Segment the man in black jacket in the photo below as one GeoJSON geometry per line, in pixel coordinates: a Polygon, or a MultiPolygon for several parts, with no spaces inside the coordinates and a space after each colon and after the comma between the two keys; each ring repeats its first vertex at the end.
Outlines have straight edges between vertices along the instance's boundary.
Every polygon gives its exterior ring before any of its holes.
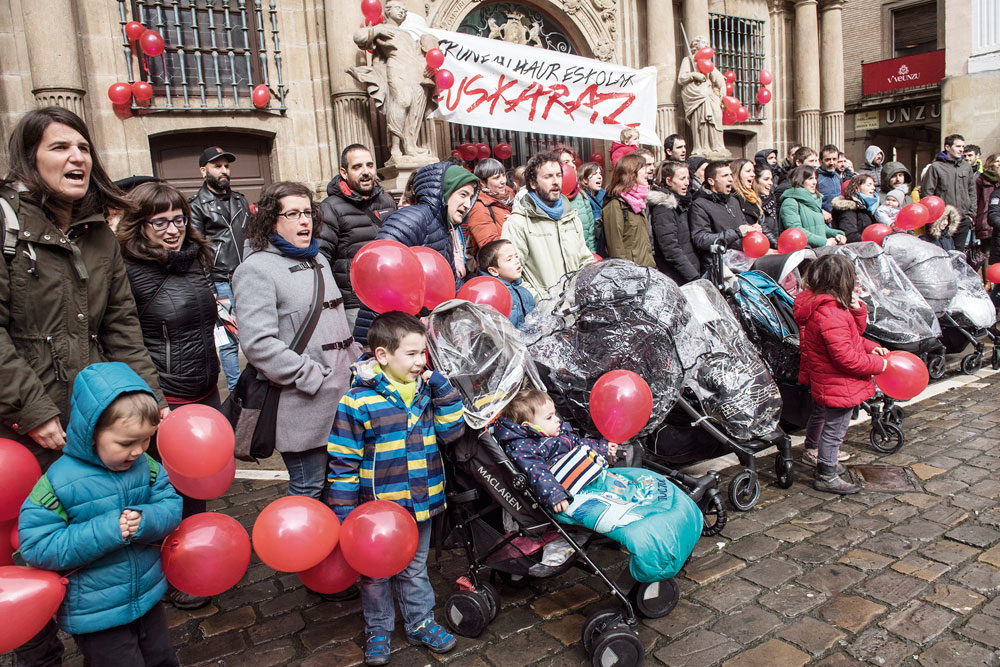
{"type": "Polygon", "coordinates": [[[733,175],[728,163],[723,161],[715,161],[708,164],[705,171],[705,187],[702,195],[691,203],[688,213],[688,217],[692,243],[699,256],[701,264],[700,269],[702,273],[709,269],[713,260],[711,250],[713,244],[718,244],[727,249],[741,249],[743,236],[752,231],[762,231],[759,224],[749,225],[732,193],[733,175]]]}
{"type": "MultiPolygon", "coordinates": [[[[227,309],[232,310],[231,276],[243,259],[243,245],[250,212],[246,198],[241,193],[232,191],[230,187],[230,164],[236,160],[235,155],[217,146],[205,149],[198,160],[204,183],[197,193],[190,198],[191,214],[190,224],[211,243],[214,258],[210,276],[218,299],[227,309]]],[[[230,392],[235,386],[240,374],[237,342],[227,333],[229,342],[218,346],[221,364],[230,392]]]]}
{"type": "Polygon", "coordinates": [[[341,152],[339,175],[334,177],[327,186],[328,197],[320,204],[323,220],[318,239],[321,252],[327,257],[343,297],[349,328],[353,331],[361,304],[351,287],[350,278],[350,266],[354,256],[367,243],[374,240],[385,218],[397,208],[393,200],[377,182],[374,159],[369,149],[360,144],[351,144],[341,152]]]}

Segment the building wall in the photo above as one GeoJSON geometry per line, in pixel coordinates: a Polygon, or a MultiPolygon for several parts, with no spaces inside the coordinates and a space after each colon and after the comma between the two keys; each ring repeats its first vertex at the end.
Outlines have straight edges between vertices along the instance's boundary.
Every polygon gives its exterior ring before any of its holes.
{"type": "Polygon", "coordinates": [[[845,81],[845,100],[848,105],[861,101],[862,96],[862,63],[883,60],[882,29],[882,3],[871,0],[846,2],[843,11],[844,55],[845,81]]]}

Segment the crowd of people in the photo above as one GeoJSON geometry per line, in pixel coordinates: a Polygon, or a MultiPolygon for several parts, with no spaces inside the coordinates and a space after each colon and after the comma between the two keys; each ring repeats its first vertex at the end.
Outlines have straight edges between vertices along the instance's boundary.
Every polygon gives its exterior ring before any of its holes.
{"type": "MultiPolygon", "coordinates": [[[[351,260],[369,241],[389,239],[438,251],[452,270],[456,288],[475,275],[493,276],[511,291],[515,327],[569,274],[603,258],[621,258],[656,269],[683,285],[707,271],[715,247],[740,249],[744,235],[761,231],[775,253],[781,231],[800,227],[813,247],[854,242],[875,221],[891,224],[900,207],[933,193],[948,204],[943,219],[928,223],[926,239],[959,251],[990,238],[1000,224],[1000,153],[979,161],[979,149],[953,134],[921,177],[919,192],[909,171],[872,145],[858,173],[839,149],[791,146],[780,165],[777,150],[763,149],[751,160],[720,161],[688,156],[683,136],[667,137],[661,163],[627,130],[613,148],[610,173],[594,161],[581,164],[569,145],[538,153],[514,170],[489,157],[469,166],[458,157],[416,170],[398,203],[380,186],[372,150],[359,144],[347,146],[321,203],[305,184],[283,181],[266,186],[254,208],[229,182],[235,155],[220,147],[207,147],[198,160],[204,184],[190,199],[169,183],[150,178],[111,182],[83,120],[65,109],[50,107],[27,112],[10,137],[10,168],[0,187],[4,263],[0,271],[0,363],[7,371],[0,392],[0,435],[28,446],[54,485],[79,484],[84,466],[125,474],[149,447],[151,472],[156,464],[155,427],[173,408],[194,403],[221,408],[220,370],[230,391],[248,371],[281,389],[274,440],[289,474],[288,493],[325,500],[342,516],[364,499],[389,496],[411,511],[421,528],[417,558],[396,580],[409,641],[443,653],[456,642],[433,618],[434,597],[425,571],[430,518],[441,509],[443,478],[436,449],[461,432],[461,403],[443,375],[426,370],[426,341],[420,320],[397,313],[375,315],[351,288],[351,260]],[[407,453],[375,458],[375,442],[407,453]]],[[[209,601],[166,586],[157,565],[121,557],[120,549],[146,548],[187,516],[205,511],[204,501],[173,496],[158,484],[138,485],[146,502],[163,501],[163,513],[131,511],[123,488],[98,475],[85,499],[118,509],[82,519],[108,522],[105,542],[73,560],[79,537],[66,537],[61,551],[42,550],[33,532],[24,551],[56,569],[97,567],[143,583],[139,607],[96,589],[102,578],[82,579],[59,619],[94,665],[122,664],[115,642],[157,641],[163,664],[178,664],[163,644],[161,595],[179,608],[195,608],[209,601]],[[84,622],[74,621],[88,604],[107,611],[84,622]]],[[[386,663],[394,620],[389,580],[361,580],[367,631],[366,661],[386,663]]],[[[810,284],[822,298],[812,310],[841,309],[837,326],[857,325],[859,306],[835,279],[817,274],[810,284]]],[[[54,622],[17,651],[20,665],[48,665],[62,653],[54,622]]],[[[839,454],[821,419],[810,432],[824,475],[839,454]]],[[[850,354],[870,357],[884,353],[853,338],[850,354]]],[[[32,507],[39,534],[61,526],[32,507]]],[[[533,428],[535,417],[512,417],[512,429],[533,428]]],[[[846,406],[823,417],[840,430],[846,406]]],[[[869,358],[854,365],[874,373],[882,361],[869,358]]],[[[854,492],[827,478],[825,491],[854,492]]],[[[552,510],[566,509],[568,499],[556,493],[552,510]]],[[[605,443],[594,446],[611,460],[616,450],[605,443]]],[[[993,244],[989,261],[1000,260],[1000,244],[993,244]]],[[[559,432],[547,423],[540,438],[559,432]]]]}

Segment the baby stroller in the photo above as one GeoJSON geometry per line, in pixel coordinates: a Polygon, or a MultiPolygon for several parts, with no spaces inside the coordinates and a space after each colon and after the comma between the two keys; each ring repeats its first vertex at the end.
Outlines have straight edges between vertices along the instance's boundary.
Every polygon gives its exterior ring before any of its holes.
{"type": "MultiPolygon", "coordinates": [[[[742,439],[738,427],[731,433],[717,427],[724,412],[719,400],[736,399],[741,387],[717,387],[707,393],[715,394],[714,414],[705,413],[702,399],[692,392],[682,391],[702,351],[710,347],[681,288],[658,271],[616,258],[591,265],[566,277],[554,296],[538,303],[523,325],[522,334],[542,378],[559,407],[571,414],[591,435],[597,432],[590,418],[588,404],[590,387],[605,372],[622,367],[644,377],[653,392],[653,412],[646,428],[638,434],[639,441],[647,441],[646,458],[672,465],[708,459],[732,451],[746,468],[728,488],[733,506],[741,510],[750,509],[759,497],[759,485],[753,453],[776,444],[786,452],[790,445],[781,430],[754,429],[769,432],[742,439]],[[675,435],[684,435],[683,452],[676,452],[675,435]],[[693,346],[689,352],[678,347],[693,346]]],[[[727,378],[721,373],[714,380],[742,381],[756,377],[752,372],[746,376],[727,378]]],[[[640,444],[631,446],[637,458],[644,452],[640,444]]]]}
{"type": "Polygon", "coordinates": [[[961,365],[963,372],[970,374],[977,372],[982,364],[985,348],[984,338],[988,338],[993,344],[991,356],[991,367],[995,370],[1000,370],[1000,350],[997,346],[997,338],[993,332],[996,321],[996,309],[978,274],[968,263],[962,252],[950,251],[949,255],[957,283],[956,293],[940,321],[942,328],[942,340],[948,350],[960,351],[970,342],[974,347],[973,352],[962,358],[961,365]]]}
{"type": "MultiPolygon", "coordinates": [[[[650,618],[666,616],[676,604],[680,593],[674,579],[638,583],[628,568],[614,579],[591,559],[586,548],[602,539],[596,533],[558,523],[532,492],[527,479],[485,428],[523,385],[540,385],[532,362],[512,325],[494,310],[454,299],[437,307],[429,317],[428,336],[431,357],[437,369],[448,377],[462,396],[469,428],[465,437],[445,453],[448,536],[447,544],[463,547],[469,564],[468,574],[458,579],[460,590],[448,598],[445,607],[446,622],[458,635],[478,637],[499,610],[499,593],[483,576],[489,571],[505,583],[515,584],[529,577],[554,577],[575,566],[598,576],[621,605],[621,609],[604,609],[590,616],[583,629],[583,645],[595,665],[639,665],[645,652],[637,634],[637,613],[650,618]]],[[[687,492],[697,502],[717,495],[718,476],[707,475],[676,492],[687,492]]]]}

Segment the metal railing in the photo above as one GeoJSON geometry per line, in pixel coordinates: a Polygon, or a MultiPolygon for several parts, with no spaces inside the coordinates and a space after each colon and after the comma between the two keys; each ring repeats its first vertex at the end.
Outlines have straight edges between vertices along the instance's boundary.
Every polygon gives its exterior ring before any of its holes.
{"type": "Polygon", "coordinates": [[[262,0],[119,0],[120,23],[129,84],[142,79],[153,85],[154,97],[147,103],[133,102],[132,111],[268,111],[284,113],[286,90],[282,78],[282,57],[279,38],[276,1],[270,0],[265,10],[262,0]],[[133,19],[158,32],[164,40],[165,48],[162,56],[146,57],[136,42],[130,42],[125,33],[125,24],[133,19]],[[267,107],[259,108],[253,105],[252,92],[258,84],[265,84],[272,93],[267,107]]]}
{"type": "Polygon", "coordinates": [[[764,21],[710,12],[711,43],[715,53],[714,63],[721,73],[731,71],[735,72],[734,93],[750,113],[749,121],[761,121],[766,119],[765,106],[757,103],[757,92],[761,85],[759,81],[759,72],[765,65],[764,36],[764,21]]]}
{"type": "Polygon", "coordinates": [[[536,153],[552,149],[557,143],[572,146],[580,159],[586,161],[592,153],[592,141],[589,139],[531,132],[521,132],[452,123],[448,123],[452,148],[464,143],[484,143],[492,147],[500,143],[508,143],[512,149],[512,156],[506,160],[501,160],[507,169],[525,164],[530,157],[536,153]]]}

